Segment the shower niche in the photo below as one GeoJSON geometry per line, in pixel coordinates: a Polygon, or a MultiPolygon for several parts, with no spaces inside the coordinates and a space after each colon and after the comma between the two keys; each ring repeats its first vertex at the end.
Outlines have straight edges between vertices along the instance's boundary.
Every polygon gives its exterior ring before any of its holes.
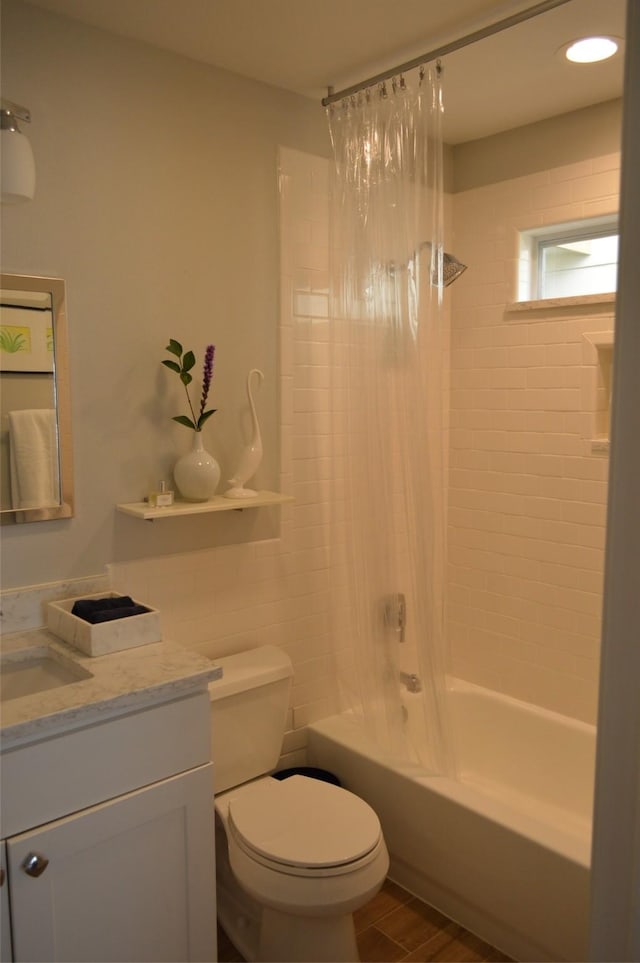
{"type": "Polygon", "coordinates": [[[589,409],[592,413],[591,452],[608,454],[611,413],[611,400],[613,376],[613,359],[614,337],[613,331],[585,333],[584,337],[589,356],[586,360],[590,363],[589,409]]]}

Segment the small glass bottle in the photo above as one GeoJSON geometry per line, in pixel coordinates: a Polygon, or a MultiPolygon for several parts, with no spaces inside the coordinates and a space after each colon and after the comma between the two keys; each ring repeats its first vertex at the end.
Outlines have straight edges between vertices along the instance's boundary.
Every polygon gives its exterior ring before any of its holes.
{"type": "Polygon", "coordinates": [[[159,489],[149,492],[149,505],[152,507],[168,507],[174,504],[174,492],[167,489],[165,481],[161,480],[159,484],[159,489]]]}

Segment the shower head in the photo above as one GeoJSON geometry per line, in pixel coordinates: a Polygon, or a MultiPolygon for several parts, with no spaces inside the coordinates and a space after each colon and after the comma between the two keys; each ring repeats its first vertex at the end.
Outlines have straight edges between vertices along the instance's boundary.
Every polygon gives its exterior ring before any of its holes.
{"type": "MultiPolygon", "coordinates": [[[[442,253],[442,284],[446,287],[453,283],[468,268],[453,255],[444,251],[442,253]]],[[[433,285],[437,285],[439,281],[439,266],[437,261],[432,270],[431,281],[433,285]]],[[[418,253],[427,248],[431,253],[432,245],[431,241],[423,241],[418,248],[418,253]]]]}
{"type": "MultiPolygon", "coordinates": [[[[450,285],[468,268],[453,255],[444,251],[442,253],[442,283],[445,288],[450,285]]],[[[415,250],[412,256],[399,269],[396,262],[390,262],[385,269],[392,274],[399,270],[402,271],[407,270],[411,262],[413,262],[423,250],[428,249],[431,257],[432,242],[428,241],[423,241],[415,250]]],[[[437,286],[440,279],[439,265],[437,261],[432,267],[431,276],[431,281],[432,285],[437,286]]]]}
{"type": "MultiPolygon", "coordinates": [[[[452,255],[443,251],[443,260],[442,275],[444,287],[448,286],[452,283],[467,269],[467,265],[463,264],[452,255]]],[[[434,269],[433,283],[437,283],[437,269],[434,269]]]]}

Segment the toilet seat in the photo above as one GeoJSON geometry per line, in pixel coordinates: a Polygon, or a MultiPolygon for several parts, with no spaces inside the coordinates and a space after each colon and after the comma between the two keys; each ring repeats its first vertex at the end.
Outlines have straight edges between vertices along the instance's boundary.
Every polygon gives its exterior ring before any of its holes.
{"type": "Polygon", "coordinates": [[[228,818],[229,832],[236,845],[251,859],[276,872],[305,877],[332,876],[349,873],[377,858],[383,841],[379,818],[367,803],[345,789],[304,776],[296,775],[282,781],[266,778],[241,788],[239,792],[229,791],[228,818]]]}

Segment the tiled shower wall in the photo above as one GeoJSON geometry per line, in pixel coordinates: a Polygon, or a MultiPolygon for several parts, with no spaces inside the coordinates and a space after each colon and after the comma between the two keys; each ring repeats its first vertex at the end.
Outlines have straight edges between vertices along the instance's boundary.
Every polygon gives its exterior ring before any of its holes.
{"type": "Polygon", "coordinates": [[[608,457],[600,450],[592,450],[592,439],[602,434],[602,373],[592,333],[610,335],[613,328],[613,301],[532,308],[511,305],[517,296],[518,231],[618,211],[619,155],[615,154],[455,194],[453,214],[456,254],[470,267],[454,290],[452,330],[450,491],[449,496],[449,634],[452,670],[455,675],[591,723],[596,717],[608,457]]]}
{"type": "MultiPolygon", "coordinates": [[[[612,334],[613,300],[550,307],[512,305],[516,296],[520,230],[617,211],[620,156],[616,154],[453,195],[447,202],[456,240],[451,248],[470,268],[447,294],[452,311],[448,572],[450,668],[455,675],[571,716],[594,723],[596,711],[608,458],[602,450],[592,450],[592,440],[602,435],[602,374],[593,334],[612,334]]],[[[328,416],[326,390],[329,384],[324,298],[326,282],[325,162],[285,150],[288,191],[283,212],[283,318],[292,304],[290,339],[283,342],[285,364],[290,344],[295,364],[293,472],[310,503],[304,510],[317,544],[327,545],[328,416]]]]}

